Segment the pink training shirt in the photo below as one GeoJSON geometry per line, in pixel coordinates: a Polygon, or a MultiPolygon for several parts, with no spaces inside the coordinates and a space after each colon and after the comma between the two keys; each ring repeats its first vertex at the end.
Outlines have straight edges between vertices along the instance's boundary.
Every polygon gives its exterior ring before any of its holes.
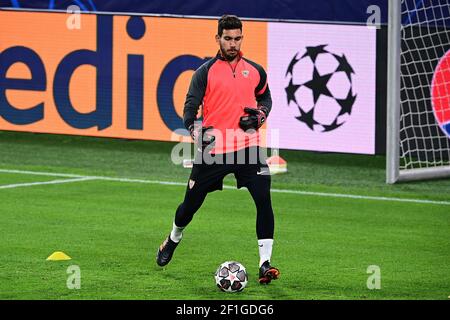
{"type": "Polygon", "coordinates": [[[184,110],[184,123],[187,129],[195,120],[199,106],[203,104],[203,116],[202,127],[212,126],[216,141],[213,153],[223,153],[234,152],[247,147],[259,145],[260,141],[260,136],[258,132],[244,132],[239,126],[240,117],[246,115],[243,108],[248,107],[264,106],[270,111],[272,104],[266,73],[261,66],[243,57],[241,51],[238,60],[233,66],[219,54],[205,63],[194,73],[186,99],[184,110]]]}

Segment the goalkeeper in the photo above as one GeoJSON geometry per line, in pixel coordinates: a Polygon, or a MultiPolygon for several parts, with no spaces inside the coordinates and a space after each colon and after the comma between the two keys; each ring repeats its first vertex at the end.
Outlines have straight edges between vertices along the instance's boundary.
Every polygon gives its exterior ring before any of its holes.
{"type": "Polygon", "coordinates": [[[270,265],[274,231],[274,216],[272,208],[270,190],[271,179],[267,165],[259,151],[259,128],[264,124],[271,109],[272,102],[265,71],[260,65],[245,58],[240,50],[243,38],[241,21],[237,16],[225,15],[218,20],[218,33],[215,38],[219,48],[217,55],[198,68],[192,78],[185,102],[183,120],[197,146],[198,150],[186,190],[184,200],[177,208],[172,231],[159,247],[156,260],[158,265],[163,266],[169,263],[175,250],[182,238],[183,230],[190,222],[210,191],[223,190],[223,178],[232,172],[237,180],[237,188],[247,187],[256,205],[256,232],[260,257],[259,266],[259,283],[266,284],[279,277],[279,270],[270,265]],[[200,104],[203,105],[203,119],[201,128],[197,128],[194,124],[200,104]],[[206,156],[210,157],[213,161],[206,162],[206,156]]]}

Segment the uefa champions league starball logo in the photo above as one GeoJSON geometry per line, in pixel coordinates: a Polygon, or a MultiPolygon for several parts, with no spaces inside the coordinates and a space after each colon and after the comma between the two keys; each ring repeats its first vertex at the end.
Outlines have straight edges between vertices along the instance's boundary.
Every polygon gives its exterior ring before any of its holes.
{"type": "Polygon", "coordinates": [[[336,129],[342,126],[351,115],[357,95],[353,93],[353,81],[352,76],[355,72],[344,54],[336,54],[325,49],[328,45],[321,45],[314,47],[307,47],[304,54],[297,53],[291,60],[286,72],[285,76],[287,80],[285,89],[288,107],[293,107],[298,109],[299,114],[296,118],[314,132],[328,132],[336,129]]]}

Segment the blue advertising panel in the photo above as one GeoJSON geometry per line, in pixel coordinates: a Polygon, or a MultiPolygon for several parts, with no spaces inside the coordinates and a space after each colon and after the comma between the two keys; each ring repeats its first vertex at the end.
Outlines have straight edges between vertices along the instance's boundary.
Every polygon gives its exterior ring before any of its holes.
{"type": "Polygon", "coordinates": [[[224,14],[235,14],[241,17],[265,19],[300,20],[329,21],[355,23],[365,23],[373,10],[368,13],[368,8],[374,5],[380,7],[381,23],[385,23],[387,19],[387,0],[318,0],[314,1],[306,0],[280,0],[276,1],[270,0],[247,1],[235,0],[221,1],[199,0],[188,1],[182,0],[160,1],[136,0],[123,1],[115,0],[104,1],[96,0],[0,0],[0,7],[30,8],[41,9],[66,10],[70,5],[77,5],[83,11],[91,11],[157,14],[189,15],[200,16],[220,16],[224,14]]]}

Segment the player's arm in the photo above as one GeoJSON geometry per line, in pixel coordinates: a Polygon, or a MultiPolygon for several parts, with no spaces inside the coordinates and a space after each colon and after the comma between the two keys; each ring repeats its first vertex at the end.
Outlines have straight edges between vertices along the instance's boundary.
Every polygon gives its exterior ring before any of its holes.
{"type": "Polygon", "coordinates": [[[257,106],[265,112],[266,116],[267,117],[271,110],[272,106],[272,102],[271,95],[267,79],[267,75],[265,71],[262,67],[258,67],[260,68],[257,68],[260,76],[260,80],[257,87],[255,89],[255,97],[257,102],[257,106]]]}
{"type": "Polygon", "coordinates": [[[259,96],[256,97],[258,107],[262,109],[263,109],[266,114],[266,116],[268,116],[271,110],[272,106],[272,102],[270,90],[267,84],[265,91],[264,92],[264,93],[259,96]]]}
{"type": "Polygon", "coordinates": [[[269,87],[267,81],[267,77],[266,73],[263,68],[258,65],[256,66],[260,76],[260,80],[257,87],[255,89],[255,98],[257,102],[257,108],[251,108],[247,107],[243,109],[247,115],[242,116],[239,123],[240,127],[245,131],[249,129],[255,129],[257,130],[265,123],[266,119],[270,112],[272,107],[272,101],[270,92],[269,87]]]}
{"type": "Polygon", "coordinates": [[[196,118],[199,108],[203,101],[204,96],[206,91],[207,81],[207,77],[208,69],[203,65],[198,69],[196,70],[192,78],[186,98],[184,106],[183,115],[183,121],[186,129],[190,130],[192,127],[196,118]]]}
{"type": "Polygon", "coordinates": [[[208,69],[203,64],[194,74],[191,80],[190,86],[186,98],[183,114],[183,121],[185,126],[189,131],[191,136],[195,143],[200,143],[203,149],[207,147],[205,146],[213,145],[215,141],[215,136],[208,134],[208,130],[213,129],[211,126],[200,130],[194,127],[194,124],[199,108],[203,101],[206,90],[208,69]]]}

